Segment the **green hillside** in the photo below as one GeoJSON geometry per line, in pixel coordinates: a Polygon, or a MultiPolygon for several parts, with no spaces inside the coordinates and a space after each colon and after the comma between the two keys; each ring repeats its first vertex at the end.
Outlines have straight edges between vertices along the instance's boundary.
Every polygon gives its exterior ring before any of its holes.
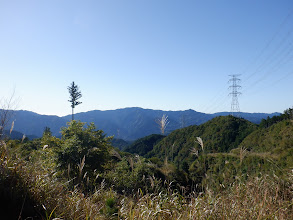
{"type": "Polygon", "coordinates": [[[165,137],[164,135],[154,134],[139,139],[134,142],[123,151],[128,152],[133,154],[137,154],[142,156],[146,155],[149,151],[153,150],[153,147],[161,140],[165,137]]]}
{"type": "Polygon", "coordinates": [[[130,142],[128,142],[122,139],[113,138],[111,141],[112,146],[118,148],[119,150],[123,150],[129,146],[130,142]]]}
{"type": "Polygon", "coordinates": [[[273,158],[277,159],[281,165],[286,167],[293,166],[293,124],[292,120],[288,119],[274,124],[267,128],[262,128],[255,131],[246,137],[240,145],[239,147],[245,148],[251,152],[249,153],[253,153],[261,155],[266,155],[273,158]]]}
{"type": "Polygon", "coordinates": [[[196,137],[201,137],[204,143],[204,150],[206,153],[210,153],[229,152],[232,148],[237,148],[244,138],[252,132],[257,129],[256,125],[244,119],[237,118],[232,116],[220,116],[209,121],[201,125],[197,126],[191,126],[181,129],[177,130],[173,132],[157,144],[151,152],[147,154],[147,157],[157,157],[163,159],[168,156],[168,160],[173,161],[178,168],[184,160],[185,161],[189,162],[195,159],[191,152],[192,149],[196,150],[196,149],[200,150],[200,147],[197,141],[196,137]]]}
{"type": "Polygon", "coordinates": [[[12,140],[6,139],[0,141],[0,203],[7,204],[0,206],[2,215],[6,219],[136,219],[290,219],[293,214],[293,193],[292,188],[293,182],[292,167],[293,156],[292,139],[293,124],[290,118],[283,117],[265,120],[258,126],[246,120],[229,116],[220,116],[201,125],[188,127],[174,131],[166,137],[159,135],[151,135],[138,140],[125,153],[112,146],[114,142],[101,130],[97,130],[94,124],[86,124],[79,121],[72,121],[61,129],[61,138],[54,137],[51,132],[44,131],[42,138],[31,140],[12,140]],[[145,158],[135,154],[146,154],[145,158]]]}

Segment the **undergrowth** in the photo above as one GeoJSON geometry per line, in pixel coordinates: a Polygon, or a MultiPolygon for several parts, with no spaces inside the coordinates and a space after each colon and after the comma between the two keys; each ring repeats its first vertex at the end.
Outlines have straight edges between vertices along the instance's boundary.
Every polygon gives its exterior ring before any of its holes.
{"type": "MultiPolygon", "coordinates": [[[[103,179],[91,193],[83,193],[78,184],[73,187],[69,187],[70,180],[58,178],[58,171],[42,164],[41,154],[38,161],[34,159],[34,162],[26,161],[14,156],[14,160],[9,152],[9,147],[1,143],[1,165],[0,169],[1,173],[1,195],[7,199],[6,201],[15,206],[15,209],[6,209],[6,216],[11,216],[15,219],[50,219],[167,219],[292,219],[293,213],[293,178],[292,171],[287,170],[286,178],[282,178],[261,174],[257,177],[249,177],[246,182],[236,177],[232,186],[220,192],[213,191],[212,189],[206,188],[204,192],[192,192],[185,195],[171,188],[172,182],[166,183],[165,190],[144,193],[142,190],[138,190],[131,195],[117,193],[110,184],[109,186],[103,179]]],[[[46,154],[45,150],[41,153],[46,154]]]]}
{"type": "MultiPolygon", "coordinates": [[[[189,153],[195,158],[191,165],[185,164],[183,169],[179,169],[166,158],[164,162],[155,157],[149,159],[116,150],[109,144],[110,138],[106,138],[102,131],[97,131],[94,125],[90,124],[85,128],[83,123],[72,121],[67,128],[62,128],[62,139],[54,138],[49,131],[45,132],[42,138],[31,141],[19,140],[0,140],[0,207],[1,219],[65,220],[122,219],[128,220],[141,219],[148,220],[159,219],[257,219],[293,219],[293,172],[290,163],[280,163],[282,158],[256,152],[250,152],[244,147],[236,148],[229,153],[208,153],[201,138],[197,137],[197,148],[192,148],[189,153]]],[[[286,151],[287,158],[291,158],[290,151],[286,151]]]]}

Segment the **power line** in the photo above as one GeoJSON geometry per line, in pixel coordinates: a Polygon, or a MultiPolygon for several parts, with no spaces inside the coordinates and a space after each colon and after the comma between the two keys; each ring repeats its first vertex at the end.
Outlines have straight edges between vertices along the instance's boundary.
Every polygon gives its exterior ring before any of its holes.
{"type": "MultiPolygon", "coordinates": [[[[264,80],[268,85],[271,81],[265,80],[272,75],[287,64],[292,60],[293,45],[292,38],[292,32],[293,30],[290,23],[293,13],[292,8],[290,11],[282,21],[275,31],[272,36],[259,53],[257,57],[248,64],[245,69],[241,73],[243,74],[234,75],[228,75],[232,77],[228,82],[233,84],[228,88],[233,90],[228,94],[232,96],[231,111],[232,115],[240,111],[238,96],[241,94],[238,90],[242,87],[238,84],[240,81],[237,77],[241,75],[245,76],[241,82],[248,84],[245,87],[245,91],[249,90],[259,84],[264,80]],[[235,80],[233,83],[233,78],[237,78],[235,80]],[[235,83],[235,87],[232,86],[235,83]]],[[[210,113],[214,110],[218,109],[228,103],[228,96],[224,96],[225,91],[218,91],[203,107],[203,112],[210,113]]],[[[273,85],[286,78],[293,73],[291,70],[290,72],[284,75],[282,74],[278,74],[278,79],[273,81],[273,85]]]]}
{"type": "MultiPolygon", "coordinates": [[[[280,33],[282,29],[291,18],[291,17],[293,14],[293,10],[290,10],[290,11],[279,26],[271,38],[266,44],[265,46],[260,52],[257,57],[251,64],[246,67],[242,74],[246,74],[248,71],[249,66],[253,66],[258,63],[257,62],[262,56],[265,52],[265,51],[269,49],[269,48],[272,44],[280,33]]],[[[265,64],[260,64],[254,72],[248,76],[243,80],[245,81],[249,79],[259,71],[259,69],[265,64]]],[[[288,38],[291,32],[291,30],[290,30],[285,37],[279,44],[277,48],[275,48],[275,50],[283,44],[286,38],[288,38]]],[[[273,55],[275,53],[274,51],[273,55]]],[[[264,62],[266,62],[265,60],[264,62]]]]}

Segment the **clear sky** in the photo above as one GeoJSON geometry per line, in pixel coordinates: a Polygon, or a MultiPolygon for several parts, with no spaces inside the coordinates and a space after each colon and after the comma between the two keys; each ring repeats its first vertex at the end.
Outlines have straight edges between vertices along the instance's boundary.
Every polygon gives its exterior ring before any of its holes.
{"type": "Polygon", "coordinates": [[[137,107],[167,110],[180,110],[193,109],[200,112],[211,113],[223,111],[230,111],[232,98],[229,94],[229,74],[240,74],[242,95],[238,98],[241,112],[281,112],[293,105],[293,0],[79,0],[0,0],[0,98],[7,98],[15,91],[15,96],[18,100],[17,108],[44,114],[64,116],[71,113],[67,88],[73,80],[79,86],[82,93],[82,104],[76,107],[75,112],[83,112],[93,110],[105,110],[129,107],[137,107]]]}

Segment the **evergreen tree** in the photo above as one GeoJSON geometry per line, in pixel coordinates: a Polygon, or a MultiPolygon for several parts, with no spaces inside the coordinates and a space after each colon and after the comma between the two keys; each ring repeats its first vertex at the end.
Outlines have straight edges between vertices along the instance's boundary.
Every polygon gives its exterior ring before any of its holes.
{"type": "Polygon", "coordinates": [[[67,101],[71,102],[72,114],[72,120],[74,120],[74,110],[75,106],[80,104],[83,102],[79,102],[78,99],[80,99],[82,96],[81,91],[80,93],[79,88],[74,82],[74,81],[70,84],[72,85],[68,87],[68,89],[70,96],[70,100],[67,101]]]}

